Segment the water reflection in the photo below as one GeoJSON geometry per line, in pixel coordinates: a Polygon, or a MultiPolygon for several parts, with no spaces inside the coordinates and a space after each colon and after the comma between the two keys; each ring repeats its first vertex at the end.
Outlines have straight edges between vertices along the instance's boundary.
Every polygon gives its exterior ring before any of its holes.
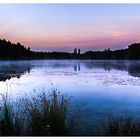
{"type": "Polygon", "coordinates": [[[76,71],[80,71],[81,67],[80,69],[80,63],[76,64],[74,64],[74,69],[75,73],[76,71]]]}
{"type": "Polygon", "coordinates": [[[0,81],[4,81],[9,80],[12,78],[17,77],[15,78],[20,78],[21,76],[22,75],[28,73],[30,73],[31,67],[31,65],[27,62],[19,61],[21,62],[17,61],[18,62],[14,61],[9,62],[11,61],[3,61],[1,62],[0,63],[0,81]]]}
{"type": "Polygon", "coordinates": [[[140,64],[134,63],[136,64],[132,64],[129,68],[128,66],[128,71],[131,76],[136,77],[140,77],[140,64]]]}
{"type": "Polygon", "coordinates": [[[134,78],[136,77],[140,77],[140,61],[107,61],[99,60],[101,61],[79,60],[75,61],[65,60],[36,60],[32,61],[0,61],[0,81],[8,80],[5,82],[0,82],[0,86],[1,92],[5,93],[6,87],[5,83],[7,82],[7,85],[11,85],[11,91],[13,91],[12,97],[25,96],[25,93],[30,93],[34,94],[34,89],[39,90],[44,85],[46,89],[50,90],[53,86],[58,89],[61,93],[67,94],[73,97],[73,105],[80,105],[81,110],[80,115],[81,119],[79,120],[83,126],[79,126],[80,132],[84,134],[81,130],[81,127],[85,127],[86,124],[96,124],[95,116],[100,120],[105,120],[112,115],[123,115],[132,115],[136,117],[140,117],[140,112],[139,114],[140,106],[140,93],[139,95],[140,87],[140,78],[134,78]],[[21,78],[19,79],[14,78],[14,77],[21,78]]]}
{"type": "Polygon", "coordinates": [[[128,71],[128,74],[134,77],[140,77],[140,61],[96,61],[94,62],[90,62],[84,63],[84,64],[86,68],[91,70],[92,69],[96,69],[94,68],[98,69],[102,69],[106,71],[110,71],[114,69],[115,70],[124,71],[128,71]]]}
{"type": "Polygon", "coordinates": [[[122,70],[127,70],[127,62],[125,61],[94,61],[96,62],[85,63],[86,68],[91,69],[95,69],[96,68],[100,69],[101,68],[105,70],[105,71],[109,71],[113,69],[119,70],[124,71],[122,70]]]}
{"type": "Polygon", "coordinates": [[[0,61],[0,81],[5,81],[8,79],[12,79],[10,78],[15,77],[20,78],[22,74],[30,73],[31,69],[36,68],[42,68],[51,69],[51,71],[63,69],[64,70],[73,68],[74,72],[78,72],[83,71],[88,72],[88,70],[93,71],[93,73],[95,69],[97,71],[100,69],[104,70],[109,72],[113,70],[123,71],[127,71],[129,75],[133,76],[134,77],[140,77],[140,61],[112,61],[103,60],[87,61],[79,61],[57,60],[56,61],[50,60],[42,61],[0,61]]]}

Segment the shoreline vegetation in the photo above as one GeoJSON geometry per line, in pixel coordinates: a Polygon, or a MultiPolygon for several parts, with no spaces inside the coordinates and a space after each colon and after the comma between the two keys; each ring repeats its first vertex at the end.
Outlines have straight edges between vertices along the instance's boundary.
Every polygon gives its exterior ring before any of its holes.
{"type": "Polygon", "coordinates": [[[113,119],[109,119],[106,131],[106,135],[109,136],[140,136],[140,121],[135,120],[131,118],[111,118],[113,119]]]}
{"type": "Polygon", "coordinates": [[[55,60],[73,59],[90,60],[127,60],[140,60],[140,43],[135,43],[128,46],[128,48],[119,50],[111,50],[110,48],[106,49],[103,51],[86,51],[85,53],[81,53],[80,50],[75,48],[73,52],[74,53],[62,52],[38,52],[32,51],[29,47],[25,47],[25,46],[20,44],[20,43],[15,44],[8,41],[4,39],[0,39],[0,60],[39,60],[47,59],[52,60],[50,59],[55,60]]]}
{"type": "MultiPolygon", "coordinates": [[[[76,121],[74,109],[70,109],[70,102],[69,103],[69,98],[65,96],[60,94],[57,90],[54,90],[49,93],[47,93],[44,91],[38,94],[32,98],[25,98],[23,97],[16,101],[17,102],[12,102],[12,101],[8,95],[8,94],[4,95],[1,95],[0,110],[0,136],[80,136],[73,133],[77,123],[76,121]],[[73,112],[69,113],[70,110],[73,112]]],[[[130,118],[119,119],[117,118],[112,118],[107,120],[107,125],[103,128],[105,133],[100,135],[102,136],[140,136],[140,122],[133,120],[130,118]]],[[[98,136],[91,132],[92,133],[87,135],[90,136],[98,136]]],[[[96,131],[96,128],[92,129],[96,131]]],[[[80,112],[75,112],[78,113],[80,112]]]]}
{"type": "Polygon", "coordinates": [[[65,96],[60,94],[57,90],[54,90],[49,93],[47,93],[43,91],[35,96],[30,98],[31,99],[22,97],[14,102],[13,102],[8,95],[9,94],[3,95],[1,95],[2,99],[0,103],[0,135],[3,136],[66,136],[71,134],[72,127],[74,121],[68,116],[69,110],[69,99],[65,96]]]}

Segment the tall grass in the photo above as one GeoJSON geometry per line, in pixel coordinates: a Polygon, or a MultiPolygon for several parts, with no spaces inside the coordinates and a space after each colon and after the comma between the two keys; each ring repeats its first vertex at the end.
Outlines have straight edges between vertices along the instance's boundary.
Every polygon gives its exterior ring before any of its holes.
{"type": "MultiPolygon", "coordinates": [[[[41,92],[37,95],[31,98],[25,98],[25,97],[20,99],[15,102],[12,102],[12,101],[7,94],[2,96],[0,104],[0,135],[3,136],[66,136],[73,135],[73,126],[75,123],[75,119],[73,119],[69,112],[70,110],[70,104],[69,100],[70,99],[63,95],[61,95],[57,90],[53,90],[49,93],[45,92],[41,92]]],[[[140,122],[127,118],[121,119],[117,118],[113,118],[108,120],[107,126],[103,129],[107,130],[105,135],[110,136],[140,136],[140,122]]],[[[74,111],[73,114],[75,113],[74,111]]]]}
{"type": "Polygon", "coordinates": [[[140,136],[140,122],[138,122],[129,118],[122,119],[116,118],[112,118],[114,119],[109,119],[108,125],[107,128],[107,133],[105,133],[109,136],[140,136]]]}
{"type": "Polygon", "coordinates": [[[9,136],[30,136],[28,135],[35,136],[57,136],[62,135],[60,136],[67,135],[71,135],[70,133],[71,125],[73,121],[68,119],[69,101],[64,95],[60,95],[59,91],[54,90],[49,94],[44,92],[39,94],[39,95],[29,99],[30,98],[23,98],[16,102],[16,106],[12,103],[8,97],[9,96],[2,96],[1,108],[0,117],[0,135],[9,136]]]}
{"type": "Polygon", "coordinates": [[[10,101],[10,97],[9,99],[7,93],[4,97],[4,95],[2,95],[1,107],[0,112],[0,135],[5,136],[12,135],[10,136],[14,135],[12,136],[17,135],[15,136],[21,135],[22,121],[23,118],[22,118],[20,110],[18,110],[18,106],[16,106],[16,113],[13,107],[13,103],[10,101]]]}

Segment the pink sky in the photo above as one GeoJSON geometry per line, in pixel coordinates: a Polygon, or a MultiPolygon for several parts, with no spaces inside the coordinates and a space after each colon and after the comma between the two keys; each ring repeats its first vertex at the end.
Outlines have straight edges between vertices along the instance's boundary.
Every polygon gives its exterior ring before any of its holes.
{"type": "Polygon", "coordinates": [[[13,42],[20,42],[26,46],[30,46],[32,50],[55,51],[71,51],[75,48],[80,48],[84,50],[103,50],[106,48],[116,49],[125,48],[130,44],[135,42],[139,42],[140,36],[140,27],[139,29],[140,21],[140,5],[130,4],[96,4],[86,4],[82,5],[70,4],[65,5],[63,4],[30,4],[26,5],[22,4],[5,5],[1,4],[0,7],[0,18],[2,19],[0,22],[0,38],[4,38],[13,42]]]}

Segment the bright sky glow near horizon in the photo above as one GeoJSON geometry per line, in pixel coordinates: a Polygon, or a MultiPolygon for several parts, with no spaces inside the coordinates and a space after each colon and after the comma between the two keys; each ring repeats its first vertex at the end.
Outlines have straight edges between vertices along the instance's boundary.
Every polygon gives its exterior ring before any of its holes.
{"type": "Polygon", "coordinates": [[[13,42],[20,42],[26,46],[29,46],[32,50],[55,51],[71,51],[75,48],[80,48],[83,50],[103,50],[106,48],[117,49],[126,48],[129,44],[134,43],[140,41],[140,4],[0,4],[0,38],[2,39],[4,38],[13,42]]]}

